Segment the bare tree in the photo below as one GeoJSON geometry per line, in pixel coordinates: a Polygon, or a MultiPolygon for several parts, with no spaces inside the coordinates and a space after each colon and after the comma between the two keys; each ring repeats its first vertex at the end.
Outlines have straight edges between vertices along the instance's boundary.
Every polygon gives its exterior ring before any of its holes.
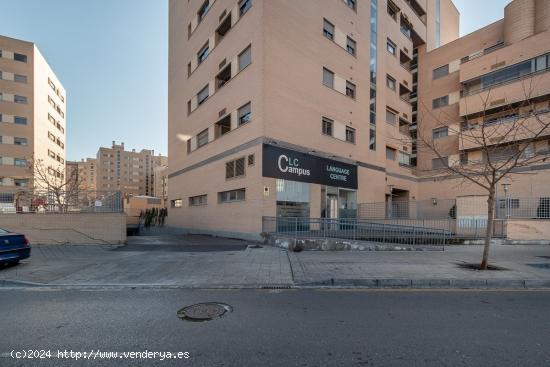
{"type": "Polygon", "coordinates": [[[472,115],[473,117],[458,121],[451,116],[436,116],[431,109],[420,103],[431,126],[448,127],[448,135],[457,135],[461,152],[471,149],[481,152],[481,157],[474,159],[458,155],[450,158],[448,154],[449,147],[433,138],[432,133],[422,129],[422,121],[418,121],[417,143],[418,149],[430,152],[438,161],[442,174],[456,177],[482,188],[487,194],[487,226],[480,269],[487,269],[490,245],[493,236],[494,216],[497,185],[519,169],[544,161],[550,157],[548,146],[539,150],[537,143],[550,135],[550,106],[548,100],[542,101],[534,97],[536,86],[535,79],[531,78],[523,82],[523,90],[525,97],[522,101],[508,104],[503,108],[499,108],[496,114],[491,106],[491,89],[478,94],[482,107],[481,112],[472,115]]]}
{"type": "Polygon", "coordinates": [[[79,193],[83,188],[83,181],[77,169],[67,173],[65,171],[65,165],[59,164],[54,166],[48,165],[41,159],[34,159],[30,164],[33,170],[34,178],[34,186],[35,194],[41,192],[47,193],[48,197],[53,199],[59,211],[66,212],[71,202],[76,198],[78,199],[79,193]]]}

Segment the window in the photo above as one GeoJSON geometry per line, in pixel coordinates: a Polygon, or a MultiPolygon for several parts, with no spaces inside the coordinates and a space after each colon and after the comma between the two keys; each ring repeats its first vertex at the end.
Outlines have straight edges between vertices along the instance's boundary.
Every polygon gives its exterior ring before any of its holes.
{"type": "Polygon", "coordinates": [[[244,105],[238,109],[238,120],[239,126],[244,124],[250,121],[251,119],[251,102],[248,102],[248,103],[244,105]]]}
{"type": "Polygon", "coordinates": [[[187,65],[187,70],[188,78],[191,74],[192,72],[192,68],[191,63],[190,61],[187,65]]]}
{"type": "Polygon", "coordinates": [[[411,39],[412,35],[411,34],[411,25],[402,17],[401,16],[400,27],[401,31],[404,35],[410,39],[411,39]]]}
{"type": "Polygon", "coordinates": [[[444,96],[434,99],[432,102],[432,108],[434,109],[442,107],[447,106],[449,101],[448,100],[448,96],[444,96]]]}
{"type": "Polygon", "coordinates": [[[348,37],[347,38],[347,52],[355,56],[356,54],[356,43],[352,38],[348,37]]]}
{"type": "MultiPolygon", "coordinates": [[[[519,151],[519,147],[516,145],[511,146],[491,147],[488,152],[488,156],[491,162],[507,160],[518,155],[519,151]]],[[[484,153],[484,161],[486,162],[488,161],[487,157],[487,153],[484,153]]]]}
{"type": "Polygon", "coordinates": [[[15,124],[23,125],[27,125],[27,118],[23,117],[15,116],[14,121],[15,124]]]}
{"type": "Polygon", "coordinates": [[[243,70],[243,69],[251,63],[251,46],[249,46],[238,56],[239,60],[239,71],[243,70]]]}
{"type": "Polygon", "coordinates": [[[352,98],[355,98],[356,92],[356,86],[352,83],[348,81],[346,81],[346,95],[352,98]]]}
{"type": "Polygon", "coordinates": [[[410,154],[400,151],[399,152],[399,165],[408,167],[411,165],[410,160],[410,154]]]}
{"type": "Polygon", "coordinates": [[[334,39],[334,25],[329,22],[325,19],[324,18],[323,32],[324,36],[329,39],[332,40],[334,39]]]}
{"type": "Polygon", "coordinates": [[[436,158],[432,159],[432,169],[439,169],[446,168],[448,165],[448,157],[444,157],[440,158],[436,158]]]}
{"type": "Polygon", "coordinates": [[[27,187],[28,185],[29,180],[27,179],[14,179],[14,185],[20,187],[27,187]]]}
{"type": "Polygon", "coordinates": [[[215,137],[218,138],[230,132],[231,130],[231,117],[232,116],[228,115],[222,119],[215,124],[215,137]]]}
{"type": "Polygon", "coordinates": [[[207,13],[210,7],[210,5],[209,0],[206,0],[199,9],[198,14],[197,12],[198,18],[198,23],[199,21],[200,23],[207,13]]]}
{"type": "Polygon", "coordinates": [[[209,96],[209,86],[207,85],[198,93],[197,98],[198,105],[202,104],[209,96]]]}
{"type": "Polygon", "coordinates": [[[332,136],[333,134],[333,120],[323,117],[322,120],[322,133],[325,135],[332,136]]]}
{"type": "Polygon", "coordinates": [[[234,178],[244,176],[245,174],[245,158],[243,157],[238,159],[227,162],[226,163],[226,179],[234,178]]]}
{"type": "Polygon", "coordinates": [[[240,16],[242,16],[251,8],[252,4],[252,0],[242,0],[239,2],[239,6],[240,16]]]}
{"type": "Polygon", "coordinates": [[[173,199],[175,200],[171,200],[171,207],[174,208],[181,208],[183,205],[183,200],[181,199],[173,199]]]}
{"type": "Polygon", "coordinates": [[[197,54],[198,65],[199,64],[200,64],[208,57],[209,51],[209,43],[207,42],[199,51],[197,54]]]}
{"type": "Polygon", "coordinates": [[[387,11],[391,18],[395,21],[397,21],[397,17],[398,9],[396,5],[393,2],[389,1],[388,2],[387,7],[387,11]]]}
{"type": "Polygon", "coordinates": [[[27,63],[27,56],[22,54],[16,53],[14,53],[14,57],[13,55],[14,60],[27,63]]]}
{"type": "Polygon", "coordinates": [[[197,148],[199,148],[207,144],[209,139],[208,129],[205,129],[197,135],[197,148]]]}
{"type": "Polygon", "coordinates": [[[387,87],[390,89],[395,91],[396,89],[396,80],[392,77],[389,75],[387,75],[387,80],[386,78],[387,83],[387,87]]]}
{"type": "Polygon", "coordinates": [[[189,206],[198,206],[207,205],[207,195],[205,194],[201,195],[195,196],[192,197],[189,197],[189,206]]]}
{"type": "Polygon", "coordinates": [[[389,39],[387,39],[387,51],[390,53],[395,56],[396,54],[396,44],[389,39]]]}
{"type": "Polygon", "coordinates": [[[346,141],[351,143],[355,143],[355,129],[348,126],[346,126],[346,141]]]}
{"type": "Polygon", "coordinates": [[[347,5],[351,8],[351,9],[356,10],[356,0],[345,0],[347,5]]]}
{"type": "Polygon", "coordinates": [[[223,203],[241,201],[245,200],[246,195],[246,191],[243,187],[242,189],[227,191],[218,193],[218,202],[223,203]]]}
{"type": "Polygon", "coordinates": [[[328,87],[331,88],[333,88],[334,84],[334,73],[331,71],[325,68],[323,68],[323,84],[328,87]]]}
{"type": "Polygon", "coordinates": [[[396,125],[397,119],[397,114],[387,109],[386,112],[386,122],[392,125],[396,125]]]}
{"type": "Polygon", "coordinates": [[[14,77],[14,81],[20,83],[27,84],[27,76],[18,74],[15,74],[14,77]]]}
{"type": "Polygon", "coordinates": [[[216,77],[216,88],[218,89],[224,86],[231,78],[231,64],[228,64],[216,77]]]}
{"type": "Polygon", "coordinates": [[[395,160],[396,158],[396,149],[388,147],[386,147],[386,159],[391,160],[395,160]]]}
{"type": "Polygon", "coordinates": [[[27,145],[27,138],[15,137],[14,140],[14,145],[18,145],[25,146],[27,145]]]}
{"type": "Polygon", "coordinates": [[[467,165],[469,163],[468,152],[466,151],[461,151],[459,155],[460,160],[460,164],[465,165],[467,165]]]}
{"type": "Polygon", "coordinates": [[[27,160],[23,158],[15,158],[14,161],[14,166],[21,167],[26,167],[27,165],[27,160]]]}
{"type": "Polygon", "coordinates": [[[247,158],[247,162],[248,166],[253,166],[255,163],[255,155],[253,154],[249,154],[247,158]]]}
{"type": "Polygon", "coordinates": [[[27,104],[27,97],[23,96],[15,95],[14,98],[14,102],[20,104],[27,104]]]}
{"type": "Polygon", "coordinates": [[[437,79],[447,75],[449,74],[449,64],[442,66],[433,70],[433,79],[437,79]]]}
{"type": "Polygon", "coordinates": [[[432,130],[432,135],[433,139],[437,139],[447,137],[448,135],[448,127],[441,127],[432,130]]]}

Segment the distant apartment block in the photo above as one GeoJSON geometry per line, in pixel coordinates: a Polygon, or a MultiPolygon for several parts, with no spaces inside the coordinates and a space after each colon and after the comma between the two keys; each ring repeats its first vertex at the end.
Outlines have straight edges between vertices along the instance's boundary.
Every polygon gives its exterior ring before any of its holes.
{"type": "Polygon", "coordinates": [[[103,147],[99,148],[96,158],[96,190],[121,191],[124,196],[137,195],[155,196],[155,168],[161,166],[167,166],[167,157],[159,155],[155,156],[154,151],[143,149],[140,151],[133,150],[129,151],[125,150],[124,143],[117,144],[113,141],[111,148],[103,147]]]}
{"type": "Polygon", "coordinates": [[[166,208],[168,196],[168,187],[167,189],[168,181],[168,166],[165,164],[154,167],[153,171],[154,179],[153,196],[161,199],[162,206],[166,208]]]}
{"type": "Polygon", "coordinates": [[[97,159],[87,158],[80,161],[67,161],[67,171],[66,176],[68,181],[70,185],[77,185],[79,190],[92,191],[96,190],[96,179],[97,159]]]}
{"type": "Polygon", "coordinates": [[[66,109],[67,97],[65,89],[34,43],[0,36],[0,192],[9,194],[34,188],[44,188],[44,180],[37,178],[33,171],[33,162],[39,161],[47,177],[63,180],[66,170],[65,166],[66,146],[66,109]]]}

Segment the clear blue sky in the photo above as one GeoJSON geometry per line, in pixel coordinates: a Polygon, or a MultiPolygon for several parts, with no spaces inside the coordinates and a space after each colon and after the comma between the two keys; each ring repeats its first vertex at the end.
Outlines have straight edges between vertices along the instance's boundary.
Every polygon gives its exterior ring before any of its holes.
{"type": "MultiPolygon", "coordinates": [[[[67,158],[71,160],[95,156],[99,146],[110,146],[112,140],[124,141],[127,148],[153,149],[158,153],[167,154],[167,54],[168,0],[12,0],[2,2],[2,12],[0,24],[0,34],[35,42],[66,88],[68,97],[67,126],[67,158]]],[[[453,0],[461,14],[461,36],[503,17],[503,7],[511,0],[453,0]]]]}

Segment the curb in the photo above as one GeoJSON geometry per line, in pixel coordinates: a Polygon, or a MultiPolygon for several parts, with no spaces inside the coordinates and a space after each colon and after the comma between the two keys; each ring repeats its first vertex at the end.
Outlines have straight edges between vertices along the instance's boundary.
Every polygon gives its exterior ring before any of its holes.
{"type": "Polygon", "coordinates": [[[51,284],[5,279],[0,281],[0,289],[28,289],[45,288],[57,290],[78,290],[95,289],[99,290],[140,289],[187,289],[191,290],[210,289],[245,289],[278,290],[317,288],[346,288],[381,289],[436,289],[440,290],[451,289],[504,289],[508,290],[519,289],[550,289],[550,279],[529,279],[525,280],[515,279],[417,279],[395,278],[367,279],[331,279],[312,282],[300,282],[293,284],[207,284],[197,285],[175,284],[51,284]]]}

